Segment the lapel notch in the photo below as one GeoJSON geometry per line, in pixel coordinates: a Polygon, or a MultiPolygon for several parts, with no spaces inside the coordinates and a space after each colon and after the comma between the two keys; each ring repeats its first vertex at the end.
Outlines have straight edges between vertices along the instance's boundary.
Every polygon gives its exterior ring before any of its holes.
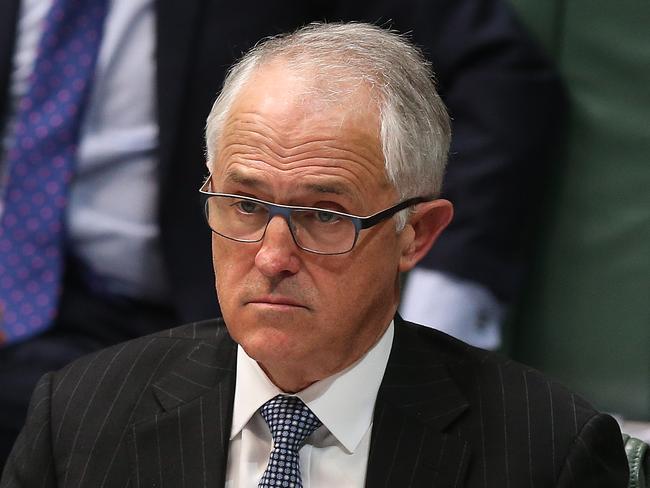
{"type": "Polygon", "coordinates": [[[234,396],[236,355],[236,349],[231,341],[219,347],[203,341],[191,353],[172,368],[168,374],[153,384],[153,393],[164,410],[144,421],[133,426],[132,444],[135,486],[200,487],[223,486],[225,481],[227,454],[234,396]]]}

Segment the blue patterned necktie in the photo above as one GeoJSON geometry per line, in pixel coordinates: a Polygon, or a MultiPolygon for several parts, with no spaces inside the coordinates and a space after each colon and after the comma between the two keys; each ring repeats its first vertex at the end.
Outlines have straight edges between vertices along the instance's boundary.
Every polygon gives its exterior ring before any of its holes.
{"type": "Polygon", "coordinates": [[[101,38],[108,0],[55,0],[45,19],[34,67],[25,95],[17,107],[13,137],[4,162],[6,176],[0,220],[0,344],[23,340],[48,328],[55,318],[60,293],[63,268],[64,220],[71,181],[74,173],[81,122],[89,92],[101,38]]]}
{"type": "Polygon", "coordinates": [[[267,467],[259,483],[258,488],[276,487],[297,488],[302,488],[302,483],[299,464],[299,450],[307,437],[321,425],[320,421],[298,397],[278,395],[264,404],[259,411],[270,428],[273,440],[273,445],[267,467]]]}

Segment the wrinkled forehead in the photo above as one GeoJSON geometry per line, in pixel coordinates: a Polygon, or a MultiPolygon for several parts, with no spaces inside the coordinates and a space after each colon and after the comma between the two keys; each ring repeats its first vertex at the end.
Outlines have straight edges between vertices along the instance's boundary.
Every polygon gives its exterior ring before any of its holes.
{"type": "Polygon", "coordinates": [[[243,114],[273,115],[274,122],[278,123],[278,130],[288,135],[301,129],[301,124],[327,124],[344,128],[347,122],[362,118],[365,125],[373,134],[379,134],[379,97],[371,84],[342,75],[334,76],[332,69],[321,71],[314,66],[295,67],[285,61],[276,60],[272,62],[266,62],[255,69],[235,95],[226,114],[219,127],[211,149],[218,150],[223,135],[229,124],[243,114]]]}
{"type": "Polygon", "coordinates": [[[281,66],[271,66],[256,73],[237,96],[223,125],[214,152],[212,174],[220,182],[233,172],[262,175],[273,180],[276,189],[307,182],[317,186],[331,186],[332,182],[345,183],[356,190],[349,193],[368,193],[370,188],[385,189],[387,182],[380,133],[378,109],[368,89],[362,86],[349,88],[344,99],[323,98],[320,88],[313,88],[312,79],[305,74],[285,69],[281,66]]]}

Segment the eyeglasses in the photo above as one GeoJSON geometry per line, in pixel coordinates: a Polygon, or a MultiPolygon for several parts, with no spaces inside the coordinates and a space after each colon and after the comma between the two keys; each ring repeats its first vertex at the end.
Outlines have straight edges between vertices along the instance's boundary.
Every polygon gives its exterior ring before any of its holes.
{"type": "Polygon", "coordinates": [[[432,200],[432,198],[418,197],[407,199],[391,207],[366,217],[357,216],[333,210],[309,207],[282,205],[240,195],[207,191],[209,180],[199,190],[205,197],[204,209],[207,222],[212,231],[221,236],[234,241],[252,243],[262,241],[268,224],[275,215],[281,216],[287,223],[294,241],[300,249],[313,253],[324,255],[335,255],[350,252],[356,243],[360,231],[374,226],[391,217],[400,211],[416,204],[432,200]]]}

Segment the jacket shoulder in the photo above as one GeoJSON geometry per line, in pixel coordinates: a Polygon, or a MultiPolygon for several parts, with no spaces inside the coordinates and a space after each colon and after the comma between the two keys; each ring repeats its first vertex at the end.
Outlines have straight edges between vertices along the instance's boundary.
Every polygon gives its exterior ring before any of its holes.
{"type": "Polygon", "coordinates": [[[542,391],[545,395],[562,399],[561,403],[569,403],[571,407],[595,413],[594,409],[589,402],[558,381],[534,368],[507,357],[500,353],[486,350],[472,346],[435,329],[404,321],[400,324],[404,327],[403,335],[409,336],[409,342],[429,350],[428,355],[445,364],[450,374],[468,397],[477,387],[502,390],[505,401],[509,398],[516,399],[542,391]]]}
{"type": "Polygon", "coordinates": [[[228,357],[236,349],[222,320],[208,320],[184,325],[131,340],[91,353],[76,360],[52,375],[52,411],[53,419],[59,417],[69,419],[69,404],[77,408],[85,402],[89,408],[96,408],[99,404],[109,402],[110,391],[134,405],[140,403],[140,394],[160,378],[171,371],[180,361],[184,361],[194,350],[206,344],[218,354],[228,357]]]}
{"type": "Polygon", "coordinates": [[[620,430],[613,418],[598,411],[577,393],[537,370],[496,353],[473,347],[438,331],[405,322],[401,334],[403,342],[410,345],[412,357],[418,349],[422,368],[427,363],[443,365],[469,407],[449,428],[449,432],[469,440],[475,448],[480,469],[471,471],[469,477],[480,486],[482,473],[495,480],[519,480],[527,484],[533,479],[538,486],[625,486],[626,462],[620,430]],[[587,478],[591,482],[583,484],[587,478]]]}
{"type": "Polygon", "coordinates": [[[171,344],[177,344],[176,351],[180,354],[191,349],[201,342],[213,343],[215,346],[230,339],[222,319],[217,319],[204,321],[188,323],[174,328],[168,329],[113,345],[83,356],[70,363],[55,374],[55,379],[67,376],[77,371],[86,369],[99,362],[105,362],[129,365],[127,358],[135,355],[156,353],[166,349],[171,344]]]}

